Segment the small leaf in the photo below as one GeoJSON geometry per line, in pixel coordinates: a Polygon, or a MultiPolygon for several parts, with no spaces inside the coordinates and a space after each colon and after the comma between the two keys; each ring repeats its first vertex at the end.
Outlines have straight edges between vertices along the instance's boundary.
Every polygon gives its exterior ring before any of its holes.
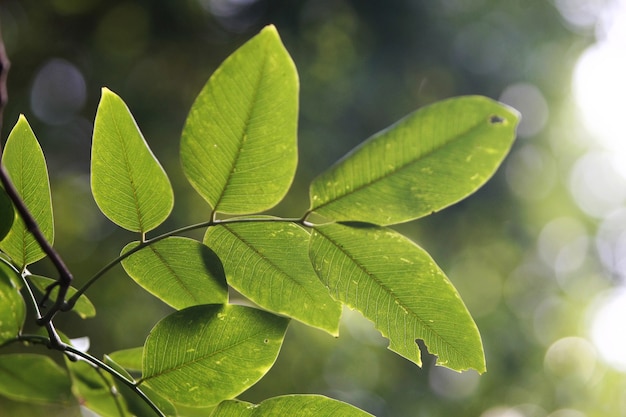
{"type": "MultiPolygon", "coordinates": [[[[54,238],[53,216],[49,182],[45,158],[41,148],[34,134],[25,117],[21,115],[9,136],[2,157],[2,162],[10,176],[12,182],[27,207],[34,218],[47,241],[52,245],[54,238]]],[[[45,254],[26,227],[22,219],[18,218],[14,223],[9,233],[0,243],[0,250],[9,255],[18,268],[21,269],[32,263],[45,257],[45,254]]]]}
{"type": "MultiPolygon", "coordinates": [[[[113,384],[115,384],[117,391],[124,399],[131,416],[139,417],[153,417],[155,414],[154,410],[133,390],[126,385],[115,379],[111,379],[113,384]]],[[[152,401],[161,412],[167,416],[177,416],[176,411],[173,405],[161,396],[152,391],[149,387],[144,386],[141,389],[146,396],[152,401]]],[[[134,381],[131,375],[125,369],[110,358],[109,356],[105,355],[104,362],[123,376],[129,380],[134,381]]]]}
{"type": "MultiPolygon", "coordinates": [[[[89,299],[83,294],[78,299],[72,310],[84,319],[94,317],[96,313],[95,307],[89,299]]],[[[55,282],[56,280],[46,277],[34,275],[29,275],[28,278],[39,291],[45,293],[47,287],[55,282]]],[[[76,288],[69,286],[67,294],[67,298],[71,297],[77,292],[76,288]]],[[[51,299],[55,300],[58,292],[58,286],[52,290],[50,297],[51,299]]]]}
{"type": "Polygon", "coordinates": [[[350,227],[338,224],[330,224],[314,228],[311,237],[310,253],[312,262],[322,282],[329,287],[332,295],[350,307],[357,310],[374,323],[376,327],[390,342],[389,349],[421,366],[420,351],[416,341],[422,338],[431,353],[438,356],[437,363],[454,370],[460,371],[472,368],[481,373],[485,371],[485,362],[481,339],[475,324],[457,292],[445,275],[426,252],[407,238],[392,230],[379,227],[350,227]]]}
{"type": "Polygon", "coordinates": [[[94,198],[99,208],[111,221],[128,230],[144,233],[153,229],[159,225],[167,218],[173,207],[173,192],[168,177],[151,151],[128,108],[119,96],[104,87],[95,120],[91,158],[91,185],[94,198]]]}
{"type": "Polygon", "coordinates": [[[275,313],[286,315],[311,326],[325,330],[332,335],[337,336],[342,308],[340,304],[331,298],[328,291],[319,280],[311,265],[308,255],[309,232],[295,224],[282,222],[244,222],[226,224],[208,228],[204,242],[214,250],[223,261],[228,281],[231,286],[257,304],[275,313]]]}
{"type": "Polygon", "coordinates": [[[231,400],[222,402],[213,413],[210,417],[271,417],[278,416],[301,417],[333,417],[337,416],[346,417],[372,417],[372,415],[349,404],[320,395],[287,395],[268,399],[256,405],[235,400],[231,400]]]}
{"type": "Polygon", "coordinates": [[[452,205],[476,191],[492,176],[508,152],[515,137],[515,130],[519,117],[514,110],[484,97],[470,96],[445,100],[423,108],[409,115],[392,126],[370,138],[313,181],[310,188],[311,211],[335,221],[358,221],[384,225],[389,225],[413,220],[452,205]]]}
{"type": "Polygon", "coordinates": [[[297,142],[298,80],[295,65],[284,47],[274,26],[267,26],[257,35],[237,50],[216,70],[198,96],[191,109],[184,128],[181,141],[181,159],[185,174],[193,186],[216,212],[235,214],[249,214],[269,209],[278,203],[287,192],[294,176],[297,163],[297,142]]]}
{"type": "Polygon", "coordinates": [[[0,345],[7,341],[15,338],[19,335],[25,320],[25,313],[26,309],[24,300],[18,289],[14,284],[11,276],[16,274],[11,269],[2,262],[0,262],[0,345]]]}
{"type": "Polygon", "coordinates": [[[143,347],[136,347],[138,348],[133,348],[121,350],[112,353],[108,355],[110,359],[121,366],[128,371],[141,371],[142,365],[143,347]]]}
{"type": "Polygon", "coordinates": [[[15,214],[12,203],[9,197],[6,193],[4,189],[0,185],[0,243],[9,232],[15,220],[15,214]]]}
{"type": "MultiPolygon", "coordinates": [[[[146,290],[173,307],[178,309],[201,304],[218,304],[225,303],[228,297],[226,281],[221,263],[216,254],[206,246],[193,239],[178,237],[170,237],[157,242],[139,250],[122,261],[122,265],[131,278],[146,290]]],[[[126,253],[139,245],[139,242],[132,242],[122,250],[122,254],[126,253]]]]}
{"type": "Polygon", "coordinates": [[[7,354],[0,356],[0,394],[14,400],[38,403],[71,404],[70,379],[66,372],[50,358],[46,356],[33,354],[7,354]]]}
{"type": "Polygon", "coordinates": [[[202,305],[188,308],[169,315],[157,324],[148,336],[144,349],[142,382],[173,402],[194,407],[209,406],[234,397],[256,383],[272,366],[279,352],[289,320],[256,309],[234,305],[202,305]]]}

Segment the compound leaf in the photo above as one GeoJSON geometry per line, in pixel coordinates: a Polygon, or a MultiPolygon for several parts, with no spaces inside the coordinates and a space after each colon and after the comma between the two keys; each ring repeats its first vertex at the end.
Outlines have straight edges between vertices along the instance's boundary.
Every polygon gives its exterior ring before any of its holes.
{"type": "Polygon", "coordinates": [[[322,329],[337,337],[342,305],[331,298],[328,291],[321,283],[311,265],[308,255],[309,232],[294,223],[276,222],[243,222],[226,224],[209,228],[203,241],[214,250],[223,261],[228,283],[239,292],[261,306],[275,313],[286,315],[314,327],[322,329]]]}
{"type": "Polygon", "coordinates": [[[14,280],[10,277],[16,274],[11,269],[2,262],[0,262],[0,345],[9,340],[16,338],[19,334],[24,323],[26,307],[23,298],[20,293],[18,288],[14,284],[14,280]]]}
{"type": "Polygon", "coordinates": [[[441,270],[424,250],[402,235],[389,229],[373,226],[351,227],[339,224],[329,224],[315,228],[311,235],[310,254],[312,262],[322,282],[330,288],[331,295],[350,307],[359,311],[390,341],[389,349],[421,366],[420,351],[416,341],[422,338],[431,353],[438,356],[437,363],[454,370],[460,371],[472,368],[481,373],[485,371],[485,362],[481,339],[477,327],[455,289],[441,270]]]}
{"type": "Polygon", "coordinates": [[[332,220],[341,221],[357,221],[386,225],[404,222],[424,216],[453,204],[473,193],[491,177],[506,155],[514,139],[518,116],[514,110],[487,98],[478,96],[469,96],[445,100],[423,108],[409,115],[395,124],[370,138],[313,181],[310,188],[311,211],[332,220]]]}
{"type": "Polygon", "coordinates": [[[298,81],[295,65],[284,47],[274,26],[268,26],[228,57],[210,78],[193,104],[183,130],[181,142],[181,159],[185,174],[193,186],[216,212],[235,214],[249,214],[269,209],[278,203],[286,193],[293,179],[297,163],[297,139],[298,81]]]}
{"type": "Polygon", "coordinates": [[[95,120],[91,157],[91,185],[94,198],[99,208],[111,221],[128,230],[144,233],[153,229],[159,225],[167,218],[173,207],[173,192],[168,177],[148,146],[133,117],[126,105],[119,96],[104,87],[95,120]]]}
{"type": "MultiPolygon", "coordinates": [[[[201,243],[193,239],[178,237],[170,237],[157,242],[139,250],[123,260],[122,265],[131,278],[145,289],[176,309],[180,309],[194,305],[203,304],[221,304],[227,301],[227,287],[223,269],[219,259],[213,251],[201,243]]],[[[137,247],[140,242],[131,242],[122,251],[122,255],[137,247]]]]}
{"type": "Polygon", "coordinates": [[[252,308],[235,305],[199,305],[173,313],[162,320],[153,328],[144,345],[142,382],[174,403],[194,407],[206,407],[234,397],[256,383],[272,366],[279,352],[288,323],[287,319],[252,308]]]}
{"type": "Polygon", "coordinates": [[[235,400],[224,401],[214,410],[210,417],[269,417],[278,416],[301,417],[332,417],[336,416],[349,417],[372,417],[372,415],[349,404],[320,395],[287,395],[271,398],[266,400],[257,405],[235,400]]]}
{"type": "MultiPolygon", "coordinates": [[[[45,158],[41,148],[29,124],[24,116],[20,115],[18,121],[7,139],[2,157],[2,161],[19,195],[37,223],[45,238],[52,244],[54,239],[54,231],[53,216],[49,182],[45,158]]],[[[22,219],[16,218],[9,233],[0,243],[0,249],[7,254],[20,269],[45,257],[44,252],[28,230],[22,219]]]]}
{"type": "Polygon", "coordinates": [[[72,403],[71,398],[70,379],[66,372],[50,358],[46,356],[33,354],[8,354],[0,356],[0,394],[14,400],[41,403],[68,404],[72,403]]]}

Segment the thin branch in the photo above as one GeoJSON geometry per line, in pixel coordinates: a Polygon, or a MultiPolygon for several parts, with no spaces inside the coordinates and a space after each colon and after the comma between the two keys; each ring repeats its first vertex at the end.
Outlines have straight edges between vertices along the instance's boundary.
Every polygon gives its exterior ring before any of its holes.
{"type": "MultiPolygon", "coordinates": [[[[27,229],[35,239],[41,248],[50,259],[59,273],[59,279],[53,284],[48,287],[41,303],[42,306],[49,297],[52,290],[58,285],[59,289],[55,303],[45,315],[37,320],[37,323],[41,325],[47,325],[58,311],[62,310],[65,304],[65,298],[69,287],[73,279],[72,275],[61,258],[44,236],[36,221],[26,206],[19,193],[11,181],[10,177],[3,164],[0,163],[0,180],[6,192],[23,221],[27,229]]],[[[5,48],[1,32],[0,33],[0,132],[2,128],[3,114],[8,100],[7,87],[6,83],[10,64],[5,48]]]]}

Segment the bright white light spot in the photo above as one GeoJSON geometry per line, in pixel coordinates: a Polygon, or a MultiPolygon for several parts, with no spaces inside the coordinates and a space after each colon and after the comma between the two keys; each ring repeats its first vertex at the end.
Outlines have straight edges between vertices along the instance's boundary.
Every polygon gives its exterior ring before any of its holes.
{"type": "Polygon", "coordinates": [[[494,407],[482,413],[480,417],[525,417],[525,415],[521,412],[513,408],[503,407],[494,407]]]}
{"type": "Polygon", "coordinates": [[[518,137],[528,137],[538,134],[545,126],[547,122],[549,112],[548,105],[541,91],[534,85],[527,83],[518,83],[509,86],[504,90],[499,99],[500,101],[509,105],[520,111],[522,117],[517,130],[518,137]]]}
{"type": "Polygon", "coordinates": [[[549,347],[544,358],[544,368],[556,377],[565,381],[585,383],[591,379],[596,366],[596,348],[588,341],[580,337],[566,337],[558,340],[549,347]]]}
{"type": "Polygon", "coordinates": [[[591,337],[601,356],[606,362],[614,368],[621,371],[626,372],[626,329],[623,324],[626,322],[626,288],[619,288],[608,293],[600,297],[596,303],[591,325],[591,337]]]}

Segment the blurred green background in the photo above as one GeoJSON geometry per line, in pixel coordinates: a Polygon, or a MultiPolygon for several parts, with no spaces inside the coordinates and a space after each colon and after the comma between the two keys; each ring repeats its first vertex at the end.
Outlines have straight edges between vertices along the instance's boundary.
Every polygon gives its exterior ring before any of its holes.
{"type": "MultiPolygon", "coordinates": [[[[184,119],[195,95],[221,61],[266,24],[275,23],[298,68],[301,77],[300,164],[295,182],[286,200],[271,213],[297,217],[308,208],[308,182],[355,145],[420,106],[454,95],[482,94],[515,106],[524,115],[515,147],[495,177],[473,197],[442,212],[398,227],[432,254],[457,287],[480,328],[487,356],[487,374],[457,373],[433,365],[427,356],[421,369],[385,349],[386,343],[358,313],[345,311],[341,337],[337,339],[293,322],[275,368],[241,398],[252,401],[286,393],[319,393],[345,400],[380,417],[427,416],[532,417],[617,417],[626,415],[626,300],[623,277],[626,272],[626,136],[621,128],[626,92],[626,3],[622,0],[441,0],[437,1],[287,0],[3,0],[0,4],[2,31],[12,64],[8,85],[10,102],[4,118],[3,141],[20,113],[26,114],[46,154],[50,171],[56,223],[56,246],[81,284],[116,255],[133,236],[117,228],[99,213],[89,192],[90,135],[101,86],[109,87],[126,101],[152,148],[173,181],[177,202],[172,216],[157,232],[208,219],[209,209],[184,180],[178,158],[178,142],[184,119]]],[[[94,355],[141,345],[153,325],[171,310],[138,288],[118,266],[87,292],[99,314],[86,322],[66,314],[55,321],[71,337],[89,336],[94,355]]],[[[35,415],[79,415],[77,410],[63,406],[44,408],[0,399],[0,416],[35,415]]],[[[55,274],[44,261],[32,267],[34,273],[55,274]]]]}

